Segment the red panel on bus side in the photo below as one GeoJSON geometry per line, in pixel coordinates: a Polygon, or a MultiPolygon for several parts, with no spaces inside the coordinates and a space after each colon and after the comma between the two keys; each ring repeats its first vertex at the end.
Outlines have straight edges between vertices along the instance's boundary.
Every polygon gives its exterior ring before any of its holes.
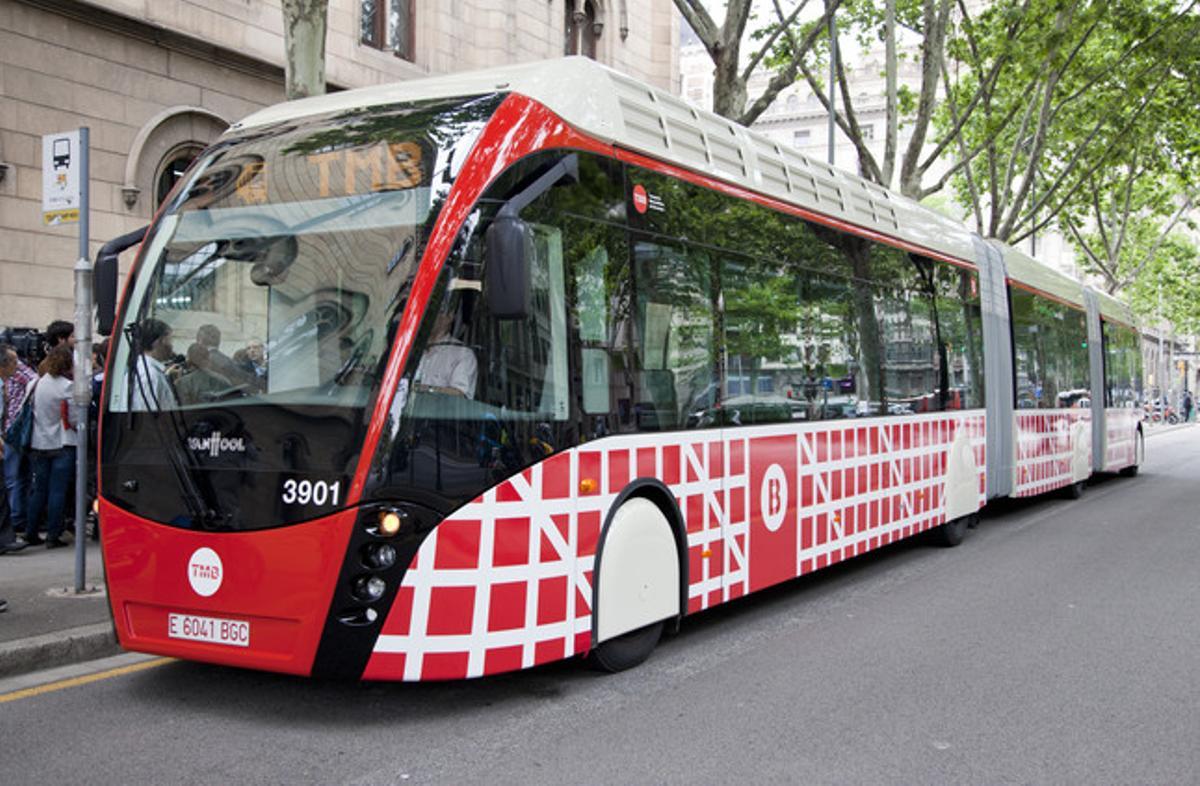
{"type": "Polygon", "coordinates": [[[230,665],[298,674],[309,674],[356,516],[352,510],[302,524],[255,532],[217,533],[186,530],[149,522],[102,500],[100,511],[104,528],[103,546],[110,601],[121,645],[126,649],[230,665]],[[176,635],[184,632],[178,620],[184,616],[222,621],[249,623],[249,646],[170,637],[168,630],[170,615],[176,615],[176,635]]]}
{"type": "Polygon", "coordinates": [[[1138,433],[1137,428],[1140,421],[1140,411],[1129,408],[1109,408],[1105,409],[1106,437],[1105,462],[1102,471],[1114,472],[1137,463],[1137,447],[1138,433]]]}
{"type": "Polygon", "coordinates": [[[793,578],[799,574],[797,562],[797,507],[806,501],[798,500],[797,467],[797,440],[793,435],[753,438],[749,442],[750,466],[750,483],[748,490],[751,514],[748,539],[749,561],[749,590],[753,591],[793,578]]]}
{"type": "Polygon", "coordinates": [[[1080,432],[1076,424],[1090,421],[1091,413],[1089,409],[1058,409],[1018,410],[1014,416],[1016,448],[1014,497],[1034,496],[1070,486],[1074,481],[1071,462],[1080,441],[1088,443],[1080,448],[1085,451],[1089,473],[1092,468],[1092,452],[1090,444],[1090,427],[1080,432]]]}
{"type": "Polygon", "coordinates": [[[676,499],[688,537],[688,611],[709,608],[753,590],[822,568],[945,523],[947,456],[959,431],[965,429],[975,454],[979,507],[985,503],[986,418],[982,409],[891,418],[777,424],[725,431],[721,442],[717,432],[651,432],[607,437],[563,452],[512,477],[481,495],[435,528],[410,565],[363,676],[367,679],[430,680],[491,675],[589,651],[591,640],[596,538],[612,502],[636,473],[666,482],[676,499]],[[595,477],[598,486],[572,498],[563,479],[595,477]]]}

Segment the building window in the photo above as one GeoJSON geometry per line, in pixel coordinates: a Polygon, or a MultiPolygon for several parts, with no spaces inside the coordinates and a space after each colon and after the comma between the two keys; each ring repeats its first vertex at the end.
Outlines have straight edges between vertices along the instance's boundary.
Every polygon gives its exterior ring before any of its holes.
{"type": "Polygon", "coordinates": [[[875,128],[873,124],[865,124],[860,127],[862,138],[865,140],[870,140],[874,139],[874,132],[875,128]]]}
{"type": "Polygon", "coordinates": [[[793,146],[799,147],[807,145],[809,143],[811,136],[811,129],[802,129],[794,131],[793,136],[793,146]]]}
{"type": "Polygon", "coordinates": [[[564,55],[581,55],[595,59],[597,52],[597,41],[603,28],[603,23],[599,16],[596,5],[592,0],[585,0],[580,7],[576,7],[577,0],[568,0],[565,4],[564,37],[564,55]]]}
{"type": "Polygon", "coordinates": [[[361,43],[374,48],[393,52],[396,56],[406,60],[413,60],[414,40],[413,0],[361,0],[361,43]]]}
{"type": "Polygon", "coordinates": [[[175,147],[165,156],[159,165],[155,177],[154,209],[157,209],[163,202],[191,164],[203,149],[204,145],[199,143],[187,143],[175,147]]]}

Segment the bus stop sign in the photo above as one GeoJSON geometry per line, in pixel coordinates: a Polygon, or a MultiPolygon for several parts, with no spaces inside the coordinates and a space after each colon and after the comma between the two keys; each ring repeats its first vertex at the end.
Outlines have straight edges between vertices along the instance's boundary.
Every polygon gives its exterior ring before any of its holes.
{"type": "Polygon", "coordinates": [[[79,222],[81,201],[80,132],[76,130],[43,136],[42,168],[43,176],[43,196],[42,203],[43,221],[45,225],[79,222]]]}

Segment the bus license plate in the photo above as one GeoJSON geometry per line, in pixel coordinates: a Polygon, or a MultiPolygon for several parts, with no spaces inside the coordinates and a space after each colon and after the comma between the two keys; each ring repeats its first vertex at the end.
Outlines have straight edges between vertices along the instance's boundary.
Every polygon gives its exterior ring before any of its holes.
{"type": "Polygon", "coordinates": [[[168,636],[172,638],[208,642],[232,646],[248,647],[250,640],[250,623],[246,621],[214,618],[191,615],[170,613],[168,617],[168,636]]]}

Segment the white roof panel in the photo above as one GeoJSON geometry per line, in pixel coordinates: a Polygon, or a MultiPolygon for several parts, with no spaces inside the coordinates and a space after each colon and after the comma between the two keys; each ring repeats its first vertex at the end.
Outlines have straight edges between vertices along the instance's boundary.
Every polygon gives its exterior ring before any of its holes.
{"type": "Polygon", "coordinates": [[[992,241],[1002,253],[1008,278],[1012,280],[1054,296],[1084,308],[1083,287],[1081,283],[1017,249],[997,241],[992,241]]]}
{"type": "Polygon", "coordinates": [[[832,167],[712,113],[696,109],[672,95],[581,57],[572,57],[344,91],[276,105],[256,112],[230,128],[231,135],[249,128],[366,106],[497,92],[517,92],[543,104],[575,128],[592,137],[729,182],[801,207],[973,263],[976,258],[970,232],[962,225],[864,179],[832,167]]]}
{"type": "Polygon", "coordinates": [[[1102,291],[1096,290],[1095,293],[1099,307],[1100,314],[1107,319],[1123,323],[1129,326],[1137,326],[1136,319],[1130,307],[1125,303],[1102,291]]]}

